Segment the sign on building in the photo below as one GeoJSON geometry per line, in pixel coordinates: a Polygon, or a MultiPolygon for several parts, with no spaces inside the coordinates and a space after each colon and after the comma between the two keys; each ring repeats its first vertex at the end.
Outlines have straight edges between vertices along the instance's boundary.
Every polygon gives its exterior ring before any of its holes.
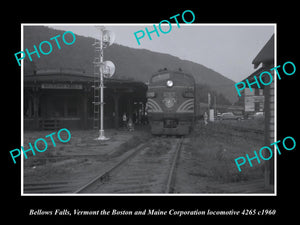
{"type": "Polygon", "coordinates": [[[264,111],[264,97],[262,89],[261,91],[260,89],[256,96],[254,91],[251,92],[249,88],[246,88],[245,91],[245,97],[244,101],[245,105],[245,112],[251,112],[260,111],[264,111]]]}
{"type": "Polygon", "coordinates": [[[42,89],[83,89],[82,84],[74,84],[58,83],[55,84],[51,83],[43,83],[41,86],[42,89]]]}

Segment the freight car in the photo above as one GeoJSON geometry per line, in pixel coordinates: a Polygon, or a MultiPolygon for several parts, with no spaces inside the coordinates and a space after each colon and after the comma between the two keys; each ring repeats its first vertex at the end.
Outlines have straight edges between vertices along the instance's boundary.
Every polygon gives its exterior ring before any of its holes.
{"type": "Polygon", "coordinates": [[[164,69],[152,75],[149,82],[147,94],[147,109],[149,122],[151,129],[151,133],[155,135],[188,135],[193,128],[196,112],[195,107],[195,90],[196,90],[194,77],[191,75],[186,73],[181,70],[175,71],[164,69]]]}

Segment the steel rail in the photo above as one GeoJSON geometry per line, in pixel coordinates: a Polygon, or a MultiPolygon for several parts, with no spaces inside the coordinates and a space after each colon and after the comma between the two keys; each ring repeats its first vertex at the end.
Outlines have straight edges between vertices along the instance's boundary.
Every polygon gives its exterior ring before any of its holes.
{"type": "Polygon", "coordinates": [[[176,167],[177,166],[180,154],[180,153],[184,139],[182,136],[181,138],[178,142],[176,146],[176,149],[172,163],[171,168],[168,175],[167,184],[165,189],[165,193],[172,193],[174,191],[173,188],[174,183],[175,179],[175,175],[176,167]]]}
{"type": "Polygon", "coordinates": [[[105,179],[105,177],[109,176],[110,173],[118,168],[131,158],[135,156],[140,150],[144,149],[144,148],[147,143],[142,143],[133,149],[133,151],[127,156],[123,159],[119,161],[119,162],[112,166],[107,170],[94,178],[84,185],[75,191],[74,193],[83,193],[87,191],[90,187],[99,181],[101,181],[105,179]]]}

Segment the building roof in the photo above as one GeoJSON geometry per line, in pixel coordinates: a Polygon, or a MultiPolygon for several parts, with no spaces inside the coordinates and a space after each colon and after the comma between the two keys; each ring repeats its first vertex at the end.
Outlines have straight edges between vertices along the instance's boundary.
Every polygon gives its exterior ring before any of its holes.
{"type": "Polygon", "coordinates": [[[259,63],[272,64],[274,60],[274,33],[271,38],[269,40],[265,45],[254,59],[253,58],[252,64],[254,64],[254,67],[255,69],[261,64],[259,63]]]}
{"type": "MultiPolygon", "coordinates": [[[[33,84],[48,83],[78,83],[90,85],[92,86],[94,83],[94,77],[85,75],[84,72],[74,71],[62,69],[56,70],[50,70],[36,71],[36,73],[32,75],[24,75],[24,82],[26,87],[28,84],[35,85],[33,84]]],[[[130,87],[131,88],[136,88],[147,89],[147,85],[140,81],[129,80],[109,78],[104,78],[104,85],[109,88],[114,88],[121,89],[130,87]]]]}
{"type": "MultiPolygon", "coordinates": [[[[266,65],[275,63],[274,62],[274,33],[265,45],[260,51],[257,56],[253,59],[252,64],[254,64],[254,67],[255,69],[262,63],[266,65]]],[[[261,67],[255,71],[247,77],[242,80],[241,82],[246,82],[246,79],[248,79],[249,83],[251,83],[255,81],[254,78],[255,75],[258,80],[259,75],[264,71],[267,69],[263,66],[264,67],[261,67]]],[[[256,84],[255,84],[250,87],[252,88],[258,88],[256,84]]],[[[262,79],[265,83],[266,81],[266,76],[265,75],[262,79]]],[[[261,85],[261,88],[264,88],[264,85],[261,85]]],[[[239,87],[242,87],[242,84],[240,84],[239,87]]]]}
{"type": "MultiPolygon", "coordinates": [[[[246,79],[248,79],[248,82],[251,83],[255,82],[254,76],[256,76],[257,79],[259,79],[259,75],[264,71],[266,70],[264,69],[266,68],[262,67],[258,69],[251,74],[247,77],[242,80],[241,82],[242,82],[246,83],[246,79]]],[[[257,84],[253,84],[252,86],[251,84],[251,88],[258,88],[257,84]]],[[[266,80],[266,77],[262,77],[262,79],[265,83],[266,80]]],[[[260,86],[263,90],[264,86],[264,85],[260,85],[260,86]]],[[[239,84],[238,87],[242,88],[241,84],[240,86],[239,84]]]]}
{"type": "Polygon", "coordinates": [[[69,82],[84,83],[93,82],[93,77],[89,77],[87,76],[70,74],[60,73],[54,73],[52,74],[46,74],[26,75],[24,77],[24,81],[25,83],[30,82],[38,83],[43,82],[66,82],[71,83],[69,82]]]}

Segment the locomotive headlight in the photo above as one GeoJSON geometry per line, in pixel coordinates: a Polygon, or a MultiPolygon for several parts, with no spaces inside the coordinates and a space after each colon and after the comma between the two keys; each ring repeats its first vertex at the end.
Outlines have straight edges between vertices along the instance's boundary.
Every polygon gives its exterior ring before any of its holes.
{"type": "Polygon", "coordinates": [[[166,83],[168,87],[172,87],[173,85],[173,81],[172,80],[168,80],[166,83]]]}

